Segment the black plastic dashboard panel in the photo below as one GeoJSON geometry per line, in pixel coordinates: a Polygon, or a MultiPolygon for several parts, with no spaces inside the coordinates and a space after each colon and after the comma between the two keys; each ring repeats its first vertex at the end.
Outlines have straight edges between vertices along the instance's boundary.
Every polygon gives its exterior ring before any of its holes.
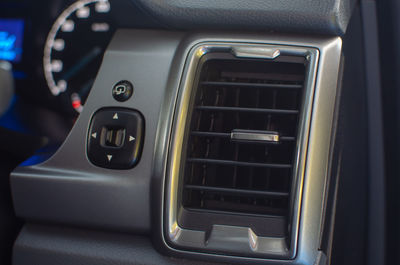
{"type": "Polygon", "coordinates": [[[54,227],[38,225],[27,225],[22,230],[14,246],[13,260],[13,264],[30,265],[212,265],[217,265],[216,263],[212,263],[183,259],[172,258],[163,256],[154,249],[149,239],[145,237],[92,231],[67,228],[54,227]]]}
{"type": "MultiPolygon", "coordinates": [[[[335,51],[328,56],[322,56],[320,60],[330,61],[326,83],[335,88],[337,83],[338,65],[340,57],[340,38],[296,36],[286,36],[277,34],[235,33],[226,32],[198,33],[186,34],[182,32],[139,30],[120,30],[116,34],[105,55],[102,65],[83,112],[79,117],[69,136],[54,156],[44,163],[35,166],[18,168],[11,174],[11,185],[16,214],[31,223],[37,222],[116,231],[139,235],[153,234],[156,243],[164,244],[161,239],[164,198],[163,193],[165,170],[172,122],[182,74],[188,54],[195,45],[206,42],[228,42],[265,43],[287,45],[300,45],[313,48],[319,42],[322,55],[328,50],[335,51]],[[110,170],[97,167],[90,163],[86,154],[86,144],[90,121],[95,111],[105,107],[136,109],[141,112],[146,122],[146,131],[141,161],[135,168],[128,170],[110,170]],[[121,80],[129,80],[135,87],[135,94],[130,100],[121,103],[112,98],[112,87],[121,80]],[[327,45],[333,41],[336,45],[327,45]]],[[[322,194],[307,193],[308,188],[322,190],[324,179],[317,174],[315,178],[305,181],[313,184],[305,190],[304,202],[313,204],[311,208],[304,216],[300,234],[312,232],[310,237],[303,237],[298,247],[298,255],[295,260],[278,261],[279,263],[306,264],[313,262],[320,253],[317,248],[319,234],[317,233],[321,216],[322,194]]],[[[329,142],[330,124],[326,124],[319,134],[323,143],[329,142]]],[[[324,100],[335,98],[334,89],[326,90],[324,100]]],[[[19,237],[15,251],[22,251],[18,244],[26,236],[34,236],[23,232],[19,237]]],[[[226,257],[207,257],[207,260],[226,261],[226,257]]],[[[253,263],[262,261],[238,259],[229,261],[253,263]]],[[[326,107],[323,116],[333,115],[332,110],[326,107]]],[[[325,123],[329,122],[317,113],[316,118],[325,123]]],[[[329,157],[322,155],[318,159],[325,161],[329,157]]],[[[268,260],[276,265],[277,261],[268,260]]],[[[17,265],[25,263],[13,262],[17,265]]],[[[320,167],[321,172],[326,169],[320,167]]]]}
{"type": "Polygon", "coordinates": [[[224,0],[210,1],[188,0],[167,0],[163,1],[155,0],[134,0],[135,2],[140,3],[142,7],[160,21],[173,28],[180,29],[191,29],[195,28],[202,29],[251,29],[255,30],[259,29],[271,31],[288,32],[310,32],[324,34],[341,35],[345,34],[356,0],[301,0],[297,1],[285,0],[276,1],[272,0],[224,0]]]}
{"type": "Polygon", "coordinates": [[[183,34],[174,32],[132,30],[134,31],[120,31],[116,38],[118,41],[112,43],[106,53],[100,70],[83,112],[79,117],[67,139],[54,156],[42,164],[31,167],[20,167],[11,175],[11,183],[15,210],[17,215],[28,220],[33,220],[81,226],[99,227],[122,231],[134,231],[141,234],[148,233],[151,225],[150,214],[150,187],[154,147],[161,103],[163,99],[172,61],[183,34]],[[135,109],[141,112],[146,122],[146,132],[141,161],[133,170],[114,170],[97,167],[90,163],[86,154],[87,135],[90,120],[95,112],[104,107],[135,109]],[[125,102],[117,102],[112,95],[112,87],[121,80],[129,80],[135,87],[135,94],[131,99],[125,102]]]}

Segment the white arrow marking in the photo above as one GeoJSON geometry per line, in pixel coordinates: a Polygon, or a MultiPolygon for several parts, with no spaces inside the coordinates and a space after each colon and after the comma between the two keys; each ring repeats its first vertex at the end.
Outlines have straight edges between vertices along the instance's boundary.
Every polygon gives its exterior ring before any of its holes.
{"type": "Polygon", "coordinates": [[[117,120],[119,118],[117,113],[115,113],[113,117],[114,120],[117,120]]]}
{"type": "Polygon", "coordinates": [[[111,155],[107,155],[108,161],[110,162],[113,156],[111,155]]]}
{"type": "Polygon", "coordinates": [[[132,136],[129,137],[129,142],[134,141],[136,138],[132,136]]]}
{"type": "Polygon", "coordinates": [[[92,136],[95,140],[97,137],[97,133],[93,133],[92,136]]]}

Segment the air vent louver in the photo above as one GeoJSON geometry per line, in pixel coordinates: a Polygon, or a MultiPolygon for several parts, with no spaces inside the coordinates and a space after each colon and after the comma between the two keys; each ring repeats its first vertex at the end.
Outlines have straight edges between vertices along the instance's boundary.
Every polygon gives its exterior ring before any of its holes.
{"type": "Polygon", "coordinates": [[[299,119],[302,106],[303,88],[306,68],[304,57],[288,56],[281,56],[274,60],[254,59],[239,59],[228,53],[211,53],[203,58],[198,70],[197,87],[193,100],[190,127],[187,138],[186,161],[183,179],[183,188],[182,205],[187,210],[207,211],[221,213],[250,214],[287,217],[288,213],[299,119]],[[257,134],[276,134],[278,141],[232,141],[231,134],[236,130],[257,134]]]}

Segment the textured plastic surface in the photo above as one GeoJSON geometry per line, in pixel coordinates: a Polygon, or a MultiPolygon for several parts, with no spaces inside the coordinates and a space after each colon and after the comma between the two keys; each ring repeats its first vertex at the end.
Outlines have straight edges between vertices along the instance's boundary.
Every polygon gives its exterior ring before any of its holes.
{"type": "MultiPolygon", "coordinates": [[[[86,103],[85,108],[65,142],[56,154],[45,163],[29,167],[19,167],[12,174],[11,183],[15,208],[17,215],[29,221],[38,221],[49,224],[59,224],[118,231],[126,233],[147,234],[152,233],[155,242],[165,253],[189,257],[202,258],[208,260],[251,263],[259,262],[254,260],[208,254],[204,255],[177,251],[169,247],[162,236],[164,203],[163,197],[165,169],[172,123],[180,80],[189,51],[197,44],[207,42],[225,42],[266,43],[280,45],[301,45],[305,47],[320,47],[321,53],[320,62],[330,61],[324,68],[329,74],[317,80],[317,84],[336,88],[341,39],[337,38],[272,35],[263,35],[252,33],[235,33],[219,32],[188,34],[176,32],[137,30],[119,30],[106,53],[98,76],[86,103]],[[99,109],[106,107],[118,107],[136,109],[142,114],[146,121],[145,139],[141,161],[133,170],[112,170],[99,168],[91,164],[85,154],[87,134],[92,115],[99,109]],[[131,81],[135,87],[135,94],[130,100],[120,103],[112,98],[112,85],[121,80],[131,81]],[[329,45],[333,40],[338,45],[329,45]]],[[[299,230],[298,254],[295,260],[284,261],[291,264],[313,264],[316,258],[321,214],[321,195],[310,191],[321,191],[324,183],[322,174],[315,174],[314,178],[306,179],[302,212],[302,223],[299,230]]],[[[37,246],[36,240],[32,239],[22,250],[17,243],[14,256],[25,255],[42,255],[51,257],[48,263],[42,262],[37,264],[54,264],[53,260],[73,259],[92,246],[88,245],[69,257],[61,253],[58,255],[46,250],[47,245],[37,246]]],[[[330,125],[326,115],[332,115],[326,103],[333,98],[335,89],[327,89],[315,104],[326,107],[323,113],[315,112],[317,121],[324,123],[323,130],[316,133],[321,145],[329,142],[330,125]]],[[[76,237],[70,238],[64,232],[54,244],[66,239],[73,244],[76,237]]],[[[149,256],[154,252],[151,245],[146,245],[149,256]]],[[[310,166],[323,171],[318,162],[310,166]]],[[[283,261],[269,260],[270,264],[281,264],[283,261]]],[[[318,161],[328,156],[316,154],[318,161]]],[[[111,241],[119,236],[108,234],[111,241]]],[[[146,256],[141,264],[154,264],[146,262],[146,256]]],[[[24,265],[22,260],[13,264],[24,265]]],[[[125,264],[112,261],[108,264],[125,264]]],[[[99,256],[91,254],[94,261],[99,256]]],[[[19,241],[26,235],[21,233],[19,241]]],[[[110,252],[119,251],[116,247],[110,252]]],[[[103,255],[102,251],[98,251],[98,255],[103,255]]]]}
{"type": "Polygon", "coordinates": [[[386,214],[386,186],[385,159],[382,104],[382,91],[380,71],[380,64],[378,28],[378,23],[376,15],[376,2],[372,0],[365,0],[361,2],[361,7],[363,22],[364,39],[365,47],[365,64],[368,116],[368,132],[369,140],[368,144],[369,174],[369,184],[368,235],[368,242],[367,246],[368,252],[367,264],[372,265],[381,265],[385,264],[386,248],[385,244],[386,240],[385,236],[386,214]]]}
{"type": "Polygon", "coordinates": [[[176,259],[163,256],[154,250],[148,238],[137,236],[124,235],[63,228],[40,226],[28,225],[23,228],[15,244],[13,255],[13,264],[18,265],[124,265],[211,265],[211,263],[200,262],[189,260],[176,259]]]}
{"type": "Polygon", "coordinates": [[[134,0],[155,17],[162,22],[171,27],[179,29],[191,29],[195,28],[208,29],[214,29],[218,28],[229,29],[239,29],[264,30],[282,32],[296,32],[300,33],[311,32],[324,34],[341,35],[345,33],[355,1],[351,0],[297,0],[299,1],[285,0],[276,1],[270,0],[224,0],[210,1],[188,0],[167,0],[163,1],[155,0],[134,0]]]}
{"type": "Polygon", "coordinates": [[[170,32],[147,31],[119,31],[105,54],[101,69],[86,103],[84,111],[80,116],[67,139],[55,155],[43,164],[31,167],[20,167],[12,174],[11,181],[15,212],[20,217],[49,222],[84,226],[101,227],[123,231],[136,231],[140,233],[147,233],[150,229],[150,186],[154,145],[161,103],[164,96],[171,63],[182,34],[170,32]],[[86,155],[87,134],[92,115],[102,107],[117,107],[134,109],[140,112],[146,121],[146,130],[144,138],[143,149],[140,163],[134,168],[130,170],[118,170],[104,169],[91,164],[86,155]],[[129,100],[125,102],[117,102],[112,95],[112,88],[119,80],[127,80],[135,84],[135,95],[129,100]]]}

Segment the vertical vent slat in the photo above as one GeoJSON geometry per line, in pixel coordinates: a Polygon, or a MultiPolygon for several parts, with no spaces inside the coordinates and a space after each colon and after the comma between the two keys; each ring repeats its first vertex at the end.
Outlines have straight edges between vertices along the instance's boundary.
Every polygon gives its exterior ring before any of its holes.
{"type": "Polygon", "coordinates": [[[293,55],[293,62],[289,60],[281,61],[254,59],[240,59],[214,56],[210,60],[205,60],[201,66],[193,105],[187,142],[186,165],[183,177],[183,207],[190,210],[226,212],[240,214],[262,214],[282,216],[288,216],[289,202],[298,126],[302,101],[306,65],[293,55]],[[231,137],[234,130],[265,133],[276,132],[277,140],[273,142],[264,141],[233,141],[231,137]]]}

